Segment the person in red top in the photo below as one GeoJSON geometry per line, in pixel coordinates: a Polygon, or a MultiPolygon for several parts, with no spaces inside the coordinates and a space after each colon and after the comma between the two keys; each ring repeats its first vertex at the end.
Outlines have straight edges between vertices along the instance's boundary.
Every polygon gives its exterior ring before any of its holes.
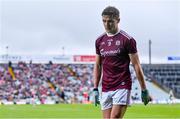
{"type": "Polygon", "coordinates": [[[103,115],[103,118],[107,119],[110,118],[123,118],[125,111],[126,113],[127,105],[129,105],[130,98],[131,84],[132,86],[131,76],[129,68],[130,62],[131,62],[135,70],[142,92],[142,100],[146,106],[151,99],[151,98],[146,87],[144,79],[144,75],[141,67],[137,51],[135,39],[129,35],[124,31],[120,29],[118,25],[120,21],[119,12],[120,11],[116,8],[111,6],[108,6],[103,10],[102,15],[102,19],[104,27],[106,32],[99,37],[97,39],[95,43],[96,51],[96,60],[94,68],[94,90],[93,90],[95,98],[95,105],[99,104],[99,95],[98,86],[101,79],[102,77],[102,94],[100,99],[101,107],[103,115]]]}

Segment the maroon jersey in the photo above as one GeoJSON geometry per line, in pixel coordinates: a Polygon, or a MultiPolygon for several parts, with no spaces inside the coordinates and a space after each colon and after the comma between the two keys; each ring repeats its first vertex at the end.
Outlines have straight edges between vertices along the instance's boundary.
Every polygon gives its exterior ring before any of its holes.
{"type": "Polygon", "coordinates": [[[129,69],[130,59],[128,54],[136,53],[137,51],[136,45],[136,41],[124,31],[120,30],[118,33],[113,36],[109,36],[106,34],[101,35],[96,41],[96,54],[100,55],[101,56],[102,74],[102,90],[103,92],[112,91],[117,89],[121,89],[123,88],[127,89],[131,89],[132,82],[131,81],[131,77],[129,69]]]}

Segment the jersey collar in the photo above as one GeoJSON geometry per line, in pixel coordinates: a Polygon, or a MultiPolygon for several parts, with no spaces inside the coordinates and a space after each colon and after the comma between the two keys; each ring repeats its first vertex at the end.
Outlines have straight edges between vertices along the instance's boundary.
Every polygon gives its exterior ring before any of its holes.
{"type": "Polygon", "coordinates": [[[119,29],[115,34],[107,33],[106,31],[107,36],[110,37],[117,35],[120,31],[119,29]]]}

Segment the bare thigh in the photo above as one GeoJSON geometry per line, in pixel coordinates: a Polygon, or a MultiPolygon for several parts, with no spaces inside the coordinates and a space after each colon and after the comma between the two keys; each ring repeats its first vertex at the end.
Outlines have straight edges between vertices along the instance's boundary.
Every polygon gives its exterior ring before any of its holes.
{"type": "Polygon", "coordinates": [[[102,110],[103,114],[103,119],[110,119],[111,113],[112,108],[108,108],[110,109],[102,110]]]}
{"type": "Polygon", "coordinates": [[[111,114],[110,118],[113,119],[122,119],[126,111],[127,107],[127,105],[113,105],[111,112],[111,114]]]}

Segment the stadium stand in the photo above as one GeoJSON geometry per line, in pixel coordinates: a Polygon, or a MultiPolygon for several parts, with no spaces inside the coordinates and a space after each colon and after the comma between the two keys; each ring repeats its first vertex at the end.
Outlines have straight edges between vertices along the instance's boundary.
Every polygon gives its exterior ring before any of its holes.
{"type": "MultiPolygon", "coordinates": [[[[13,72],[16,78],[13,78],[8,70],[8,63],[0,63],[0,102],[4,104],[44,104],[67,103],[91,103],[93,100],[92,92],[93,88],[93,64],[63,64],[55,63],[51,62],[45,64],[41,63],[31,63],[33,62],[26,63],[24,62],[12,63],[13,72]]],[[[178,97],[179,91],[179,87],[180,65],[153,65],[151,66],[142,64],[143,68],[147,77],[146,80],[151,93],[154,99],[158,100],[167,99],[169,95],[156,85],[155,86],[153,80],[157,81],[158,85],[162,85],[163,89],[172,89],[176,97],[178,97]]],[[[140,91],[139,85],[136,78],[135,73],[133,70],[132,66],[130,66],[132,77],[133,86],[132,95],[132,100],[135,102],[141,102],[140,91]]]]}
{"type": "Polygon", "coordinates": [[[152,80],[152,82],[167,92],[170,92],[172,90],[173,93],[176,98],[180,98],[180,64],[153,64],[149,65],[147,64],[143,64],[142,66],[145,74],[148,78],[152,80]]]}
{"type": "Polygon", "coordinates": [[[92,89],[93,85],[92,81],[92,77],[93,65],[83,64],[51,64],[53,63],[45,64],[29,64],[22,62],[20,62],[16,64],[12,64],[14,75],[15,73],[15,79],[13,79],[7,69],[8,69],[8,65],[6,64],[0,64],[0,98],[1,102],[11,102],[13,103],[22,102],[22,101],[27,104],[31,104],[35,102],[40,104],[49,103],[58,103],[62,102],[69,103],[83,103],[83,101],[88,101],[89,99],[87,92],[89,93],[92,89]]]}
{"type": "MultiPolygon", "coordinates": [[[[155,85],[154,84],[149,78],[145,77],[146,81],[145,79],[146,85],[147,87],[153,100],[153,103],[165,103],[169,102],[169,94],[157,86],[155,85]]],[[[132,83],[133,81],[132,86],[131,97],[133,102],[137,103],[141,103],[141,92],[140,88],[141,90],[139,83],[137,79],[133,68],[132,69],[132,65],[130,68],[132,79],[132,83]]]]}

